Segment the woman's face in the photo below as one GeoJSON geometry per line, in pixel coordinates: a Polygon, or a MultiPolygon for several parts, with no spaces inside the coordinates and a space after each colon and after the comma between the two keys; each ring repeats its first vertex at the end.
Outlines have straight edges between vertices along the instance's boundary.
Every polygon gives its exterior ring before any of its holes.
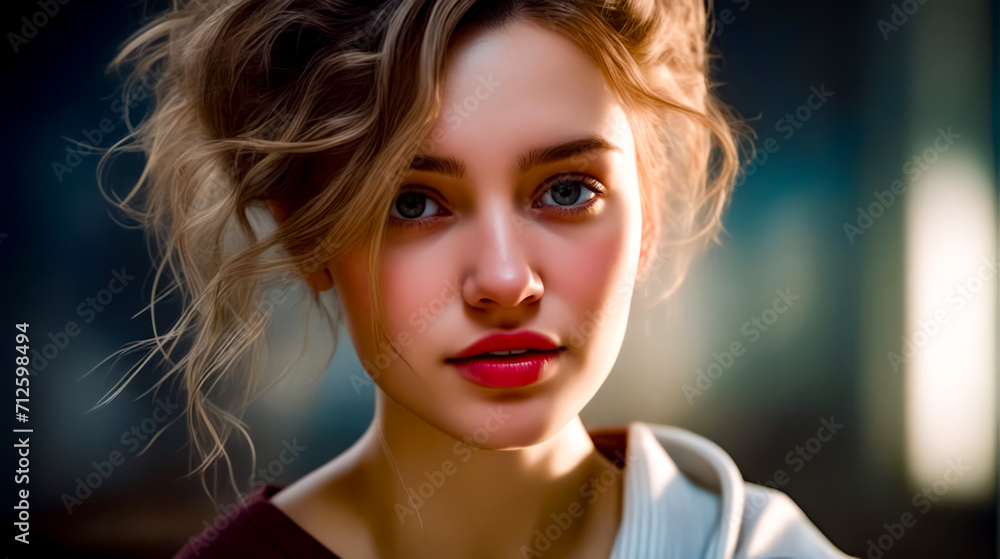
{"type": "Polygon", "coordinates": [[[389,398],[438,429],[461,441],[485,426],[489,439],[475,441],[485,448],[510,448],[536,444],[553,436],[578,414],[606,379],[623,342],[640,251],[641,213],[634,139],[623,107],[616,101],[599,68],[565,36],[523,19],[504,29],[455,37],[448,56],[442,109],[395,202],[384,252],[382,284],[390,340],[412,369],[389,348],[376,346],[372,333],[367,246],[330,265],[330,272],[342,298],[357,354],[389,398]],[[527,357],[483,358],[480,377],[461,374],[471,368],[449,360],[487,335],[525,331],[538,333],[564,349],[535,355],[536,372],[527,357]],[[520,375],[506,376],[501,370],[515,360],[522,362],[520,375]],[[549,148],[570,143],[575,144],[540,158],[549,148]],[[459,169],[431,162],[454,161],[459,169]]]}

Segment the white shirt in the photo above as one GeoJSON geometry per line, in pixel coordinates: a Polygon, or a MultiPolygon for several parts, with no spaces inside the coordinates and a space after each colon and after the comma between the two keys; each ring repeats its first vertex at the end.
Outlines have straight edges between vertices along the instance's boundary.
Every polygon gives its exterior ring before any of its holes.
{"type": "Polygon", "coordinates": [[[800,559],[843,559],[849,557],[832,545],[788,496],[779,491],[745,482],[735,464],[725,451],[707,439],[680,428],[639,422],[628,424],[624,477],[623,516],[610,559],[800,559]]]}

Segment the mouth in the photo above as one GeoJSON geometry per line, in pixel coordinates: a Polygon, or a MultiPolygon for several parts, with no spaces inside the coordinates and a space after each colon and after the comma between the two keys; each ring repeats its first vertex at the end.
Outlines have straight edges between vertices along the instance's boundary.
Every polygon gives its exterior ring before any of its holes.
{"type": "Polygon", "coordinates": [[[533,350],[538,351],[554,351],[562,347],[548,335],[530,330],[518,330],[511,332],[494,332],[481,338],[451,357],[450,359],[457,360],[472,357],[480,358],[507,357],[511,355],[519,355],[533,350]]]}
{"type": "Polygon", "coordinates": [[[529,356],[537,354],[556,354],[567,349],[565,345],[552,350],[530,349],[505,350],[485,352],[462,358],[450,358],[445,360],[449,362],[466,362],[472,360],[515,360],[523,356],[529,356]]]}
{"type": "Polygon", "coordinates": [[[543,372],[557,363],[561,354],[567,349],[564,345],[552,350],[528,349],[502,350],[480,353],[468,357],[446,359],[446,363],[453,365],[462,377],[477,385],[490,388],[514,388],[528,386],[538,381],[543,372]]]}

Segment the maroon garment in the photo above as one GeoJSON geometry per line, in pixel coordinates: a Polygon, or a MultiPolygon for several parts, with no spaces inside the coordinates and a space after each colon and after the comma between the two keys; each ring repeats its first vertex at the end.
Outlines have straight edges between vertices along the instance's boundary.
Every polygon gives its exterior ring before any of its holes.
{"type": "Polygon", "coordinates": [[[270,502],[270,498],[284,486],[268,485],[257,488],[249,495],[244,506],[227,516],[229,522],[219,521],[192,539],[175,555],[173,559],[277,559],[296,558],[341,559],[300,527],[290,518],[270,502]]]}
{"type": "MultiPolygon", "coordinates": [[[[247,498],[245,505],[226,517],[228,522],[220,520],[197,536],[192,538],[172,559],[279,559],[296,558],[341,559],[299,526],[283,512],[271,503],[270,498],[285,486],[267,485],[256,489],[247,498]]],[[[622,468],[625,458],[627,427],[612,427],[588,431],[595,446],[607,459],[622,468]]]]}

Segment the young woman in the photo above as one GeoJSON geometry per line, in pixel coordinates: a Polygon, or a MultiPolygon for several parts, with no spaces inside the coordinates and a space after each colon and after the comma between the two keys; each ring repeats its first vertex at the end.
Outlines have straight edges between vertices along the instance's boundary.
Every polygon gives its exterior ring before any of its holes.
{"type": "Polygon", "coordinates": [[[303,280],[333,326],[345,319],[355,350],[377,387],[375,420],[353,447],[289,487],[269,486],[254,493],[223,529],[193,538],[177,557],[308,557],[356,559],[383,557],[546,557],[550,558],[843,557],[783,493],[744,483],[731,459],[715,444],[681,429],[637,422],[618,429],[586,430],[578,414],[605,381],[621,349],[634,288],[656,270],[676,288],[694,251],[715,237],[738,167],[736,121],[709,90],[705,8],[698,0],[552,1],[392,0],[383,4],[330,0],[176,0],[173,7],[132,38],[114,64],[134,63],[136,77],[159,67],[155,106],[132,138],[147,157],[146,174],[121,205],[155,235],[165,271],[171,272],[186,306],[174,328],[154,340],[185,392],[191,437],[202,473],[218,460],[228,461],[224,446],[247,404],[256,396],[272,287],[303,280]]]}

